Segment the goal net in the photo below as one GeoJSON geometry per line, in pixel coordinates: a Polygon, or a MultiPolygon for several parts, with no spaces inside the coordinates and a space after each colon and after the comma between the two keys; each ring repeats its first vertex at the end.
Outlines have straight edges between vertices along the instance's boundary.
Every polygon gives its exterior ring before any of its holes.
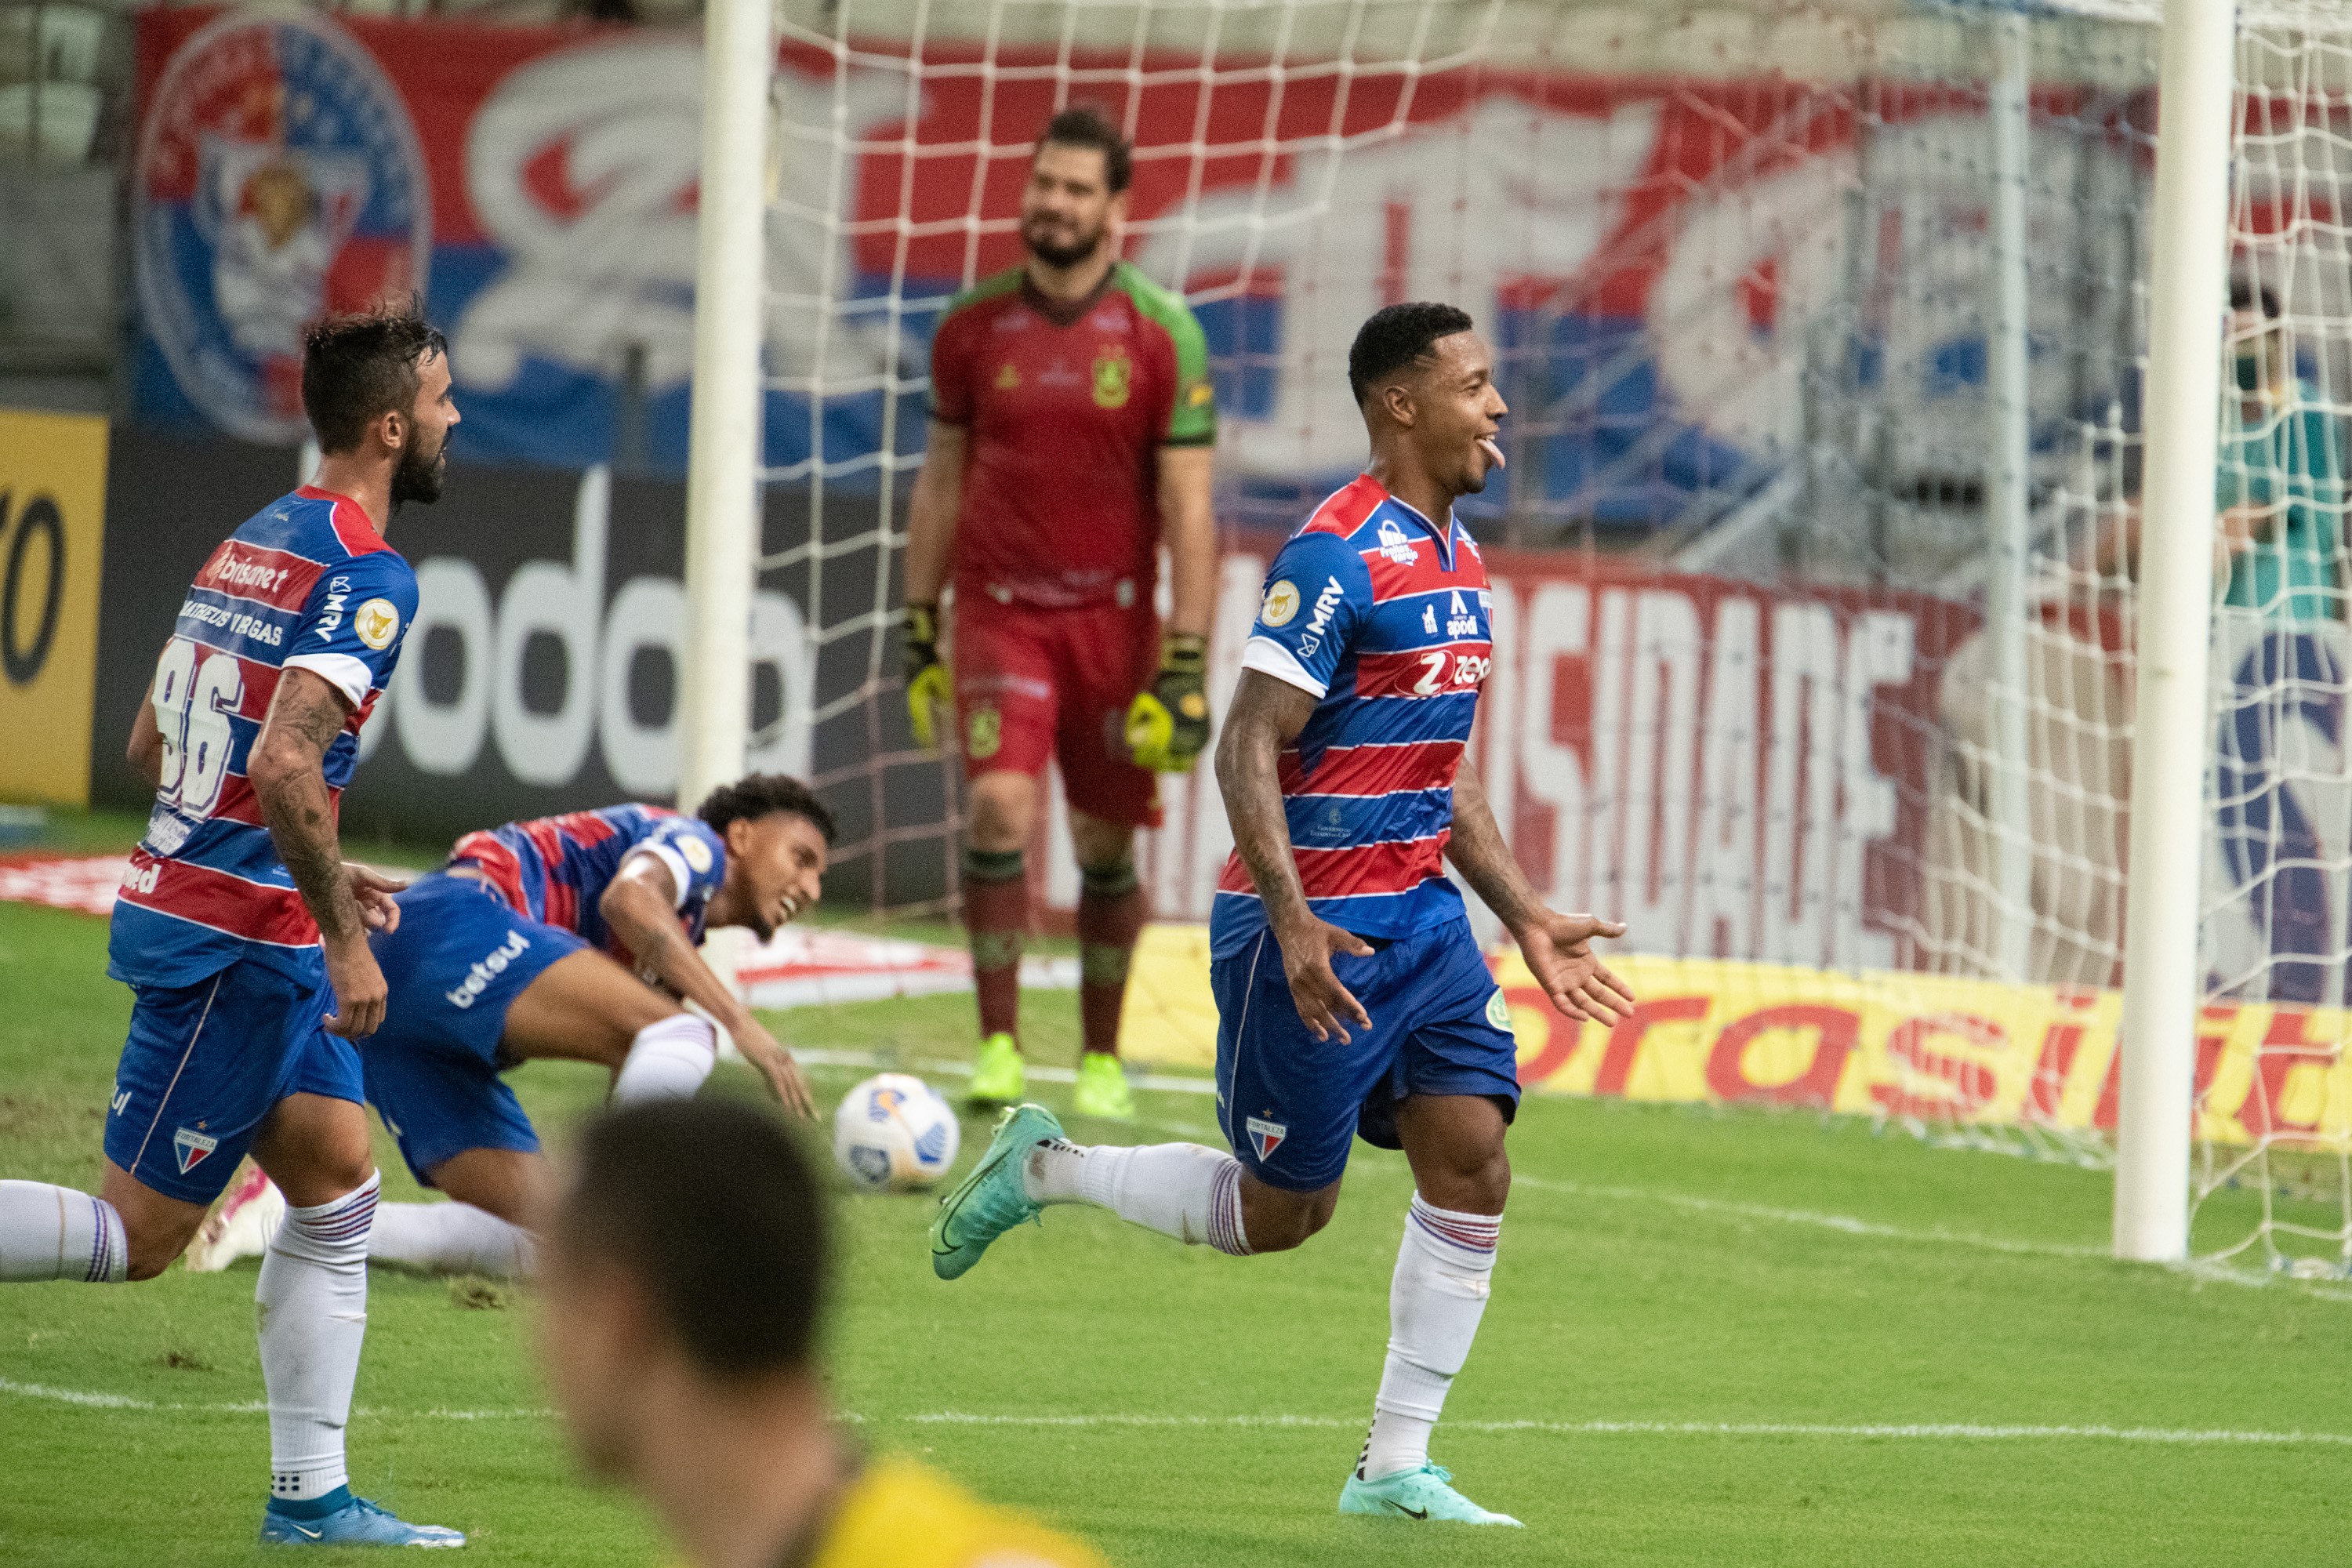
{"type": "MultiPolygon", "coordinates": [[[[1230,693],[1265,564],[1284,533],[1363,458],[1343,367],[1354,328],[1383,301],[1443,297],[1469,308],[1498,350],[1510,467],[1463,511],[1487,551],[1498,649],[1473,752],[1521,864],[1555,905],[1624,917],[1649,1007],[1630,1031],[1576,1030],[1514,1004],[1531,1082],[1634,1097],[1748,1099],[1865,1110],[1949,1138],[2096,1163],[2115,1121],[2158,37],[2153,0],[2034,9],[1866,4],[1656,7],[1543,0],[783,0],[768,218],[766,552],[759,563],[807,607],[816,672],[812,765],[845,826],[836,879],[881,910],[953,910],[954,765],[913,748],[897,668],[898,552],[924,437],[929,332],[954,291],[1020,258],[1013,213],[1034,136],[1056,107],[1096,102],[1138,143],[1128,258],[1190,299],[1210,340],[1220,416],[1216,496],[1224,544],[1211,690],[1230,693]]],[[[2345,388],[2352,384],[2352,43],[2328,12],[2273,7],[2242,14],[2229,212],[2212,215],[2243,308],[2217,299],[2216,615],[2211,704],[2203,879],[2198,1250],[2341,1271],[2352,1245],[2343,1043],[2352,932],[2352,749],[2346,741],[2345,388]]],[[[1231,838],[1206,770],[1169,783],[1143,869],[1160,918],[1200,921],[1231,838]]],[[[1076,883],[1058,820],[1046,833],[1048,901],[1068,905],[1076,883]]]]}

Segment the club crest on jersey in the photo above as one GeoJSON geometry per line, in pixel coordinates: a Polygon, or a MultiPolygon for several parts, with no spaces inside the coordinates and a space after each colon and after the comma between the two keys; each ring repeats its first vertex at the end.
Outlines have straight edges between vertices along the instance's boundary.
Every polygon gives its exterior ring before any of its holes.
{"type": "Polygon", "coordinates": [[[373,649],[380,651],[388,646],[398,632],[401,623],[399,613],[389,600],[378,596],[362,604],[353,616],[353,629],[363,644],[373,649]]]}
{"type": "Polygon", "coordinates": [[[970,716],[967,726],[967,756],[973,761],[986,761],[999,751],[1002,742],[1002,715],[996,708],[990,706],[975,709],[970,716]]]}
{"type": "Polygon", "coordinates": [[[1017,390],[1021,384],[1021,377],[1015,365],[1008,361],[1000,369],[993,381],[993,387],[999,391],[1017,390]]]}
{"type": "Polygon", "coordinates": [[[174,1134],[173,1144],[178,1168],[182,1174],[185,1174],[215,1152],[218,1145],[218,1139],[186,1127],[180,1127],[174,1134]]]}
{"type": "Polygon", "coordinates": [[[1287,1126],[1255,1117],[1245,1118],[1245,1128],[1260,1162],[1267,1160],[1275,1150],[1286,1139],[1287,1126]]]}
{"type": "Polygon", "coordinates": [[[1301,605],[1301,596],[1296,584],[1285,578],[1271,584],[1265,592],[1261,616],[1263,621],[1268,627],[1280,627],[1294,619],[1301,605]]]}
{"type": "Polygon", "coordinates": [[[1117,409],[1125,406],[1131,395],[1132,363],[1122,345],[1106,344],[1099,351],[1092,365],[1093,380],[1092,398],[1097,405],[1105,409],[1117,409]]]}

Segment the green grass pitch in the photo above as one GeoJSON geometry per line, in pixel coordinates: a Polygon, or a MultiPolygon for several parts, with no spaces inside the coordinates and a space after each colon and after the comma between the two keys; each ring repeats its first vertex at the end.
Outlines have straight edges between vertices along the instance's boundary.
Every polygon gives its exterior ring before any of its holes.
{"type": "MultiPolygon", "coordinates": [[[[1335,1224],[1300,1253],[1240,1262],[1067,1209],[1007,1238],[970,1278],[947,1286],[928,1272],[924,1198],[847,1198],[830,1374],[857,1443],[911,1453],[1097,1542],[1119,1564],[2247,1563],[2342,1560],[2352,1543],[2352,1292],[2324,1285],[2239,1283],[2106,1261],[2107,1179],[2092,1172],[1929,1147],[1847,1121],[1530,1100],[1512,1138],[1515,1186],[1491,1307],[1434,1449],[1476,1500],[1525,1519],[1521,1533],[1343,1521],[1332,1511],[1379,1374],[1390,1270],[1410,1186],[1402,1158],[1359,1147],[1335,1224]]],[[[0,1288],[0,1563],[200,1564],[251,1561],[267,1456],[247,1266],[110,1290],[68,1284],[0,1288]]],[[[527,1359],[533,1306],[527,1290],[377,1271],[351,1448],[356,1485],[414,1517],[468,1529],[481,1563],[654,1564],[664,1553],[651,1525],[626,1500],[577,1483],[527,1359]]],[[[129,996],[102,977],[104,923],[71,914],[0,905],[0,1174],[86,1184],[97,1175],[101,1117],[129,996]]],[[[919,1064],[955,1057],[969,1037],[967,997],[779,1015],[783,1039],[919,1064]]],[[[1072,1122],[1079,1138],[1215,1140],[1206,1096],[1148,1092],[1129,1130],[1072,1122]]],[[[555,1139],[602,1091],[597,1073],[533,1063],[516,1081],[555,1139]]],[[[1048,1061],[1073,1051],[1072,997],[1034,994],[1026,1002],[1033,1048],[1048,1061]]],[[[829,1102],[861,1071],[821,1067],[813,1075],[829,1102]]],[[[415,1195],[385,1142],[387,1196],[415,1195]]],[[[713,1092],[752,1092],[733,1072],[713,1092]]]]}

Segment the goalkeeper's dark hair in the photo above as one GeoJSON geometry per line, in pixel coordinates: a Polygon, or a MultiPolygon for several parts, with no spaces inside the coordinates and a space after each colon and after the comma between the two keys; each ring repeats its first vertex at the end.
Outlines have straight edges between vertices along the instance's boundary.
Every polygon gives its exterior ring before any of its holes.
{"type": "Polygon", "coordinates": [[[664,1328],[698,1369],[717,1382],[744,1382],[811,1366],[829,1282],[826,1204],[809,1161],[774,1116],[744,1101],[708,1097],[637,1104],[604,1114],[590,1123],[579,1143],[576,1173],[554,1216],[552,1237],[566,1268],[582,1273],[615,1266],[635,1277],[664,1328]]]}
{"type": "Polygon", "coordinates": [[[301,383],[302,405],[322,454],[338,454],[356,448],[373,420],[388,412],[411,413],[418,389],[422,364],[448,352],[445,335],[425,321],[421,299],[413,295],[404,301],[387,301],[366,312],[330,316],[311,324],[305,331],[301,383]]]}
{"type": "Polygon", "coordinates": [[[2267,320],[2275,321],[2281,316],[2281,305],[2276,292],[2267,284],[2242,277],[2231,279],[2230,293],[2231,310],[2240,311],[2256,310],[2267,320]]]}
{"type": "Polygon", "coordinates": [[[1033,150],[1033,157],[1049,144],[1097,150],[1103,154],[1107,184],[1111,195],[1128,190],[1132,174],[1132,148],[1103,110],[1090,103],[1077,103],[1063,109],[1052,117],[1033,150]]]}
{"type": "Polygon", "coordinates": [[[835,841],[835,823],[830,811],[803,783],[783,774],[754,774],[712,790],[697,809],[698,817],[723,837],[730,824],[740,819],[755,820],[778,811],[801,816],[816,827],[829,846],[835,841]]]}
{"type": "Polygon", "coordinates": [[[1474,330],[1474,320],[1458,307],[1438,302],[1408,302],[1383,307],[1364,322],[1350,347],[1348,368],[1350,387],[1359,408],[1364,405],[1375,384],[1429,356],[1438,340],[1474,330]]]}

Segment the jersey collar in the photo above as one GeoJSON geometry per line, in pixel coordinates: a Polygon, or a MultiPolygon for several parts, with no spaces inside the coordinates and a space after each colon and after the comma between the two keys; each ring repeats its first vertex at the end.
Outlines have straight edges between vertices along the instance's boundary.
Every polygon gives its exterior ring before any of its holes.
{"type": "Polygon", "coordinates": [[[1056,327],[1066,328],[1075,324],[1092,310],[1111,289],[1117,278],[1120,263],[1115,259],[1095,289],[1076,300],[1058,301],[1049,299],[1035,288],[1024,265],[1020,293],[1025,304],[1056,327]]]}
{"type": "Polygon", "coordinates": [[[1455,537],[1458,522],[1450,510],[1446,526],[1441,529],[1417,510],[1381,486],[1381,492],[1389,503],[1418,523],[1430,534],[1439,549],[1442,567],[1448,572],[1454,570],[1455,549],[1455,537]]]}

